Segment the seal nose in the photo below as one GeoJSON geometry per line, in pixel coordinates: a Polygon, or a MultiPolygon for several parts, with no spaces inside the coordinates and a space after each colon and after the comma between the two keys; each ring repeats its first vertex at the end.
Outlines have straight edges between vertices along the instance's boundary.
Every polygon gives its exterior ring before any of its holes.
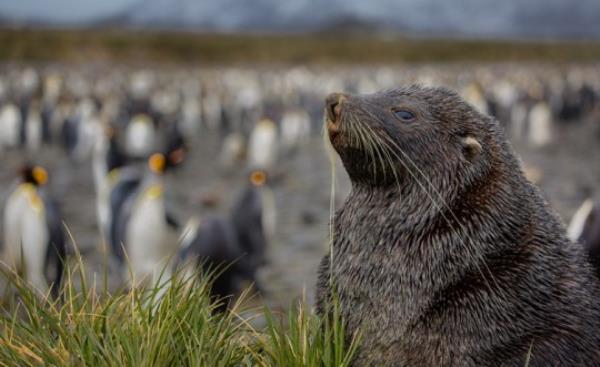
{"type": "Polygon", "coordinates": [[[345,94],[339,93],[332,93],[326,97],[326,111],[329,122],[335,125],[339,124],[342,108],[342,104],[347,98],[345,94]]]}

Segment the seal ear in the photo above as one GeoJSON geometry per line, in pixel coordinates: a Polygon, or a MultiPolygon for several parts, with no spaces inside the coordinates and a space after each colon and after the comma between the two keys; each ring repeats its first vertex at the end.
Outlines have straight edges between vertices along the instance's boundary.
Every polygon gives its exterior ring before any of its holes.
{"type": "Polygon", "coordinates": [[[479,141],[474,137],[469,135],[461,138],[461,142],[463,149],[464,154],[467,159],[471,160],[477,156],[482,152],[482,147],[479,141]]]}

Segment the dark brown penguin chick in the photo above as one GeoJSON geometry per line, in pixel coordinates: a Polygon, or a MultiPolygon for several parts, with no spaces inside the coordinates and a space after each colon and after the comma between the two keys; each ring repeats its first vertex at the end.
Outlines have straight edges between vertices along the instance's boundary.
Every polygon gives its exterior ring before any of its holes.
{"type": "Polygon", "coordinates": [[[581,246],[568,241],[563,225],[537,189],[524,177],[519,161],[495,120],[479,113],[456,93],[447,89],[413,86],[361,96],[333,94],[326,99],[327,127],[331,143],[341,158],[352,182],[352,191],[334,218],[332,254],[325,256],[320,269],[317,287],[317,311],[325,314],[333,289],[339,300],[349,336],[361,329],[362,339],[354,364],[381,366],[524,366],[529,357],[529,366],[600,366],[600,304],[596,299],[600,287],[581,246]]]}

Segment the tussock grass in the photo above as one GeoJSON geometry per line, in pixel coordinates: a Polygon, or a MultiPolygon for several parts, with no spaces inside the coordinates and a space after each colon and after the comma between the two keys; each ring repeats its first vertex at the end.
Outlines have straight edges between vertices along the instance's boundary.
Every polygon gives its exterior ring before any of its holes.
{"type": "Polygon", "coordinates": [[[3,269],[16,295],[0,307],[0,365],[15,366],[296,366],[345,366],[349,364],[358,344],[357,337],[348,346],[344,340],[344,326],[337,304],[332,305],[331,319],[320,319],[301,302],[282,315],[276,315],[267,308],[262,311],[249,309],[244,306],[249,297],[245,293],[232,305],[230,311],[220,313],[215,311],[220,302],[209,297],[210,276],[185,279],[179,276],[170,281],[168,289],[166,282],[145,291],[131,290],[110,294],[107,289],[98,289],[85,283],[83,265],[80,263],[68,272],[58,300],[51,300],[40,295],[14,273],[3,269]],[[252,326],[253,318],[264,318],[266,326],[260,329],[252,326]]]}

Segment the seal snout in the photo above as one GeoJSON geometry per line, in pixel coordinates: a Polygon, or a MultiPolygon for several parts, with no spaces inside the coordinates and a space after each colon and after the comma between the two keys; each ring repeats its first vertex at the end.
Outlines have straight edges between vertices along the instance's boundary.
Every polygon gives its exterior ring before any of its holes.
{"type": "Polygon", "coordinates": [[[334,134],[338,133],[340,129],[342,108],[343,103],[347,100],[347,96],[341,93],[332,93],[326,97],[325,103],[326,105],[327,125],[327,129],[330,134],[334,134]]]}

